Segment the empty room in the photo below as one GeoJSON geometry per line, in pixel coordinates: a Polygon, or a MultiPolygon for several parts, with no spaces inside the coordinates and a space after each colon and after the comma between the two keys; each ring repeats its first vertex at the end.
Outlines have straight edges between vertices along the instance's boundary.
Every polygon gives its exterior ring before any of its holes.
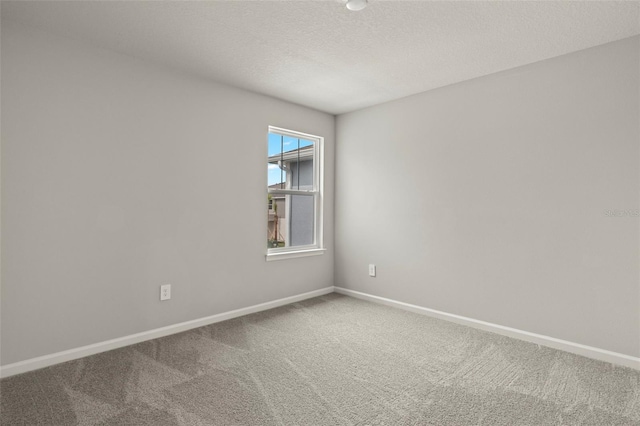
{"type": "Polygon", "coordinates": [[[158,1],[2,1],[0,5],[1,268],[0,299],[0,425],[196,425],[505,425],[640,425],[640,1],[402,1],[398,0],[158,1]]]}

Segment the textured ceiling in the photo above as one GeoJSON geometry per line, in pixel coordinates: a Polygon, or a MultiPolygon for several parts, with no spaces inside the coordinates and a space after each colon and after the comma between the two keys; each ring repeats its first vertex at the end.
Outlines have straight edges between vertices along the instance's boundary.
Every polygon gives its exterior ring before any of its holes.
{"type": "Polygon", "coordinates": [[[170,2],[142,1],[2,2],[2,17],[88,41],[104,47],[183,69],[217,81],[290,101],[334,114],[346,112],[439,87],[631,36],[640,33],[640,5],[637,1],[609,2],[544,1],[540,2],[452,1],[395,1],[373,0],[362,12],[349,12],[339,0],[303,1],[230,1],[170,2]]]}

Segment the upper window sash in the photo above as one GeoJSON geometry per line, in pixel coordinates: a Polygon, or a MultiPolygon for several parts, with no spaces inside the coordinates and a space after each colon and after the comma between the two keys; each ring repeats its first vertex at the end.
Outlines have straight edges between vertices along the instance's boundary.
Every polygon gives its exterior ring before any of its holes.
{"type": "MultiPolygon", "coordinates": [[[[313,176],[312,189],[298,190],[296,188],[295,192],[287,192],[295,190],[292,188],[268,188],[268,193],[292,194],[296,193],[300,194],[305,193],[319,193],[321,182],[320,183],[321,176],[320,169],[323,164],[321,145],[323,138],[314,135],[298,132],[296,132],[272,126],[268,126],[269,133],[273,133],[299,139],[304,139],[313,143],[313,169],[312,174],[313,176]]],[[[285,160],[288,159],[295,159],[295,155],[289,158],[285,155],[285,160]]]]}

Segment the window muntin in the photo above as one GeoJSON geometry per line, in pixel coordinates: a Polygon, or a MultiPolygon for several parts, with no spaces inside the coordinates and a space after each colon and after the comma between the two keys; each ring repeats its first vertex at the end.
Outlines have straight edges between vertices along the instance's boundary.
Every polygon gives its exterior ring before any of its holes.
{"type": "Polygon", "coordinates": [[[323,138],[279,128],[270,127],[268,137],[268,151],[267,166],[268,180],[267,195],[268,205],[267,256],[322,248],[322,158],[323,138]]]}

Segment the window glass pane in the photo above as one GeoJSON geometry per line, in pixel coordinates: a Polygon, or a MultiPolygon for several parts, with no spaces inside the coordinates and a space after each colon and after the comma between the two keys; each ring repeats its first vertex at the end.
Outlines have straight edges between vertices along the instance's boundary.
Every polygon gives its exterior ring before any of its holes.
{"type": "Polygon", "coordinates": [[[272,248],[285,247],[287,231],[286,204],[286,196],[278,194],[268,194],[268,227],[267,244],[268,248],[272,248]]]}
{"type": "Polygon", "coordinates": [[[289,240],[290,246],[296,246],[309,245],[314,243],[314,195],[290,195],[290,219],[289,240]]]}
{"type": "Polygon", "coordinates": [[[268,144],[268,184],[269,188],[310,190],[313,189],[313,184],[314,144],[312,141],[274,133],[269,133],[268,144]]]}
{"type": "Polygon", "coordinates": [[[268,248],[289,247],[309,245],[314,244],[315,207],[314,202],[315,197],[313,194],[297,195],[268,194],[268,229],[267,244],[268,248]]]}

